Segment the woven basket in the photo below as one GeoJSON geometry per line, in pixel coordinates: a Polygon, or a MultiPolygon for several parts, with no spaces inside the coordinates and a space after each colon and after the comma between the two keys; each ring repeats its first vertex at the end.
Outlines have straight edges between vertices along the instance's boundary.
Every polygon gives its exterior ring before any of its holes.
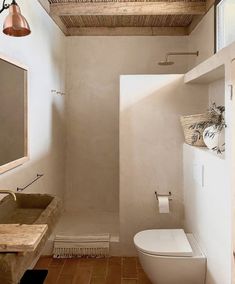
{"type": "Polygon", "coordinates": [[[208,122],[210,119],[210,115],[209,113],[205,113],[203,114],[198,114],[194,115],[182,116],[180,118],[184,133],[185,141],[187,144],[200,147],[204,147],[206,146],[203,140],[203,132],[209,125],[205,123],[205,127],[195,127],[193,130],[192,125],[200,123],[208,122]]]}

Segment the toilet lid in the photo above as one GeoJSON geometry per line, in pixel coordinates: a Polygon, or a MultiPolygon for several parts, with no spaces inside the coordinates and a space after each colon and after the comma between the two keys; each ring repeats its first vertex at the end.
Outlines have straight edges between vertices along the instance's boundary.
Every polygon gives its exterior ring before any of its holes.
{"type": "Polygon", "coordinates": [[[137,233],[134,238],[134,241],[136,248],[146,253],[165,256],[192,256],[193,252],[189,242],[185,233],[183,229],[157,229],[153,230],[148,230],[137,233]]]}

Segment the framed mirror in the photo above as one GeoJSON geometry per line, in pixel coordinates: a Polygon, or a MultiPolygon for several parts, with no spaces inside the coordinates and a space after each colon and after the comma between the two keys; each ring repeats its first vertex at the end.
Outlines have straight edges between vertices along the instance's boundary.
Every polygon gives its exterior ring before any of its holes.
{"type": "Polygon", "coordinates": [[[26,67],[14,60],[10,59],[5,56],[0,54],[0,174],[1,174],[22,164],[29,160],[28,149],[28,134],[27,111],[27,76],[28,71],[26,67]]]}

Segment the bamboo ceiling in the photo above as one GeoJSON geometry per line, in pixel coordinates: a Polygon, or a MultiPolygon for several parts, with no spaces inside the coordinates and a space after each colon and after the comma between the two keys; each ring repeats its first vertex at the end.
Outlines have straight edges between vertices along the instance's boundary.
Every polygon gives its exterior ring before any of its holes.
{"type": "MultiPolygon", "coordinates": [[[[166,2],[166,0],[145,0],[147,1],[139,0],[48,0],[48,1],[50,4],[55,3],[73,3],[90,2],[123,2],[166,2]]],[[[167,0],[167,2],[198,2],[200,1],[196,0],[167,0]]],[[[201,2],[205,2],[207,0],[202,0],[201,2]]]]}
{"type": "MultiPolygon", "coordinates": [[[[160,0],[97,0],[45,0],[49,2],[49,13],[54,20],[66,35],[155,35],[186,35],[190,33],[190,29],[202,18],[209,8],[213,4],[213,0],[160,0]]],[[[44,0],[39,0],[43,6],[44,0]]]]}

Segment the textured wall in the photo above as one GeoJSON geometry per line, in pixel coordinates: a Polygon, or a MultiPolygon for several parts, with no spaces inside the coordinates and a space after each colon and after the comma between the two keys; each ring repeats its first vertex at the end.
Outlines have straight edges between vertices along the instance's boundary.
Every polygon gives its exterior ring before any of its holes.
{"type": "Polygon", "coordinates": [[[187,85],[183,84],[183,75],[170,75],[134,76],[121,76],[120,99],[120,218],[121,246],[123,254],[134,254],[133,241],[133,237],[138,231],[155,228],[175,228],[182,227],[184,215],[183,208],[183,175],[182,144],[184,140],[180,122],[180,115],[200,113],[206,109],[208,104],[207,87],[201,86],[200,87],[187,85]],[[173,195],[173,201],[170,203],[171,209],[169,214],[159,214],[158,207],[154,193],[156,189],[160,194],[165,194],[171,191],[173,195]]]}
{"type": "MultiPolygon", "coordinates": [[[[30,36],[22,38],[13,38],[0,34],[0,52],[7,56],[19,61],[29,68],[28,77],[28,101],[29,137],[30,157],[30,161],[23,165],[0,176],[0,188],[7,189],[16,189],[17,186],[22,186],[28,183],[35,177],[37,173],[44,173],[45,176],[25,191],[28,192],[53,193],[62,196],[64,187],[65,165],[65,126],[64,117],[65,109],[64,98],[57,96],[51,94],[51,89],[64,90],[65,60],[65,40],[64,36],[37,1],[20,1],[20,5],[22,12],[29,21],[32,31],[30,36]]],[[[1,24],[6,13],[0,18],[1,24]]]]}
{"type": "Polygon", "coordinates": [[[199,24],[189,36],[189,43],[188,47],[189,51],[199,51],[199,56],[197,57],[190,57],[189,62],[189,69],[190,69],[202,62],[210,57],[214,54],[214,8],[211,8],[201,21],[199,24]]]}
{"type": "Polygon", "coordinates": [[[228,254],[228,250],[230,245],[230,236],[228,236],[229,225],[227,196],[222,193],[226,190],[226,179],[227,177],[225,160],[213,156],[213,154],[204,152],[185,145],[184,148],[184,183],[185,199],[186,221],[186,226],[187,230],[193,232],[199,242],[202,249],[207,257],[207,284],[219,284],[221,283],[230,284],[230,265],[231,259],[228,254]],[[200,170],[203,165],[204,169],[204,186],[202,186],[200,178],[200,170]]]}
{"type": "Polygon", "coordinates": [[[233,221],[231,217],[231,200],[233,188],[231,184],[231,179],[234,175],[234,171],[232,171],[232,163],[231,159],[235,156],[231,154],[231,147],[234,142],[231,132],[234,127],[232,103],[230,99],[230,93],[228,85],[230,81],[230,59],[228,55],[232,51],[234,57],[234,47],[232,47],[222,54],[215,55],[206,65],[210,66],[209,62],[218,60],[218,66],[223,62],[226,63],[226,78],[215,81],[208,85],[208,93],[210,101],[218,104],[225,104],[226,112],[226,123],[228,127],[226,129],[226,148],[225,157],[219,157],[207,150],[200,149],[184,145],[183,151],[184,179],[184,195],[185,217],[185,225],[187,230],[193,233],[203,251],[206,255],[207,259],[207,273],[206,284],[218,284],[222,283],[227,284],[231,283],[231,274],[232,246],[231,242],[232,236],[231,230],[233,221]]]}
{"type": "Polygon", "coordinates": [[[68,66],[67,79],[69,97],[68,102],[68,118],[67,122],[68,128],[67,169],[66,204],[66,208],[73,211],[87,209],[103,211],[118,211],[119,180],[119,76],[123,74],[148,74],[176,72],[186,72],[187,61],[180,61],[170,67],[161,67],[157,65],[158,61],[163,59],[166,51],[170,50],[173,45],[176,51],[184,49],[187,44],[187,37],[74,37],[67,39],[67,62],[68,66]]]}

